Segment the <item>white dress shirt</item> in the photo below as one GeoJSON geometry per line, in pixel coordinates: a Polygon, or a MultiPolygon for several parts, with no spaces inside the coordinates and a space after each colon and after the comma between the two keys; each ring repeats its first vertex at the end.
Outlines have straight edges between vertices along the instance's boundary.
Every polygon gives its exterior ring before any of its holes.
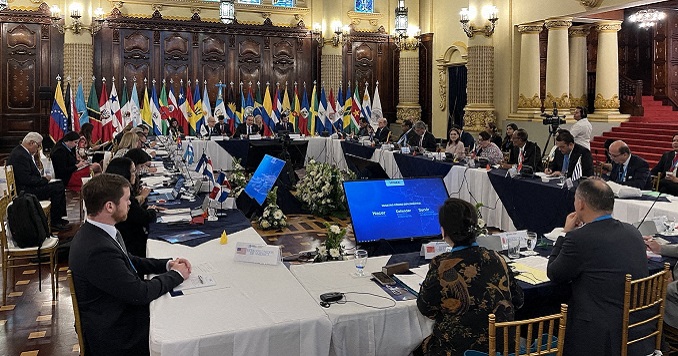
{"type": "Polygon", "coordinates": [[[580,145],[590,150],[590,143],[592,135],[592,126],[587,118],[582,118],[574,123],[570,129],[570,133],[573,135],[575,143],[580,145]]]}

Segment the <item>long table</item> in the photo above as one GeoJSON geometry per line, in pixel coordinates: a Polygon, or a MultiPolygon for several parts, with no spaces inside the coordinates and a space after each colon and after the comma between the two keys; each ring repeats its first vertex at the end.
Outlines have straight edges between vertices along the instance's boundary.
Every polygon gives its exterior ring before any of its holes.
{"type": "Polygon", "coordinates": [[[220,245],[218,238],[195,247],[173,245],[155,240],[148,240],[149,255],[158,257],[167,256],[180,256],[188,258],[196,268],[199,263],[209,262],[218,272],[213,274],[218,285],[193,291],[196,293],[175,297],[166,294],[150,304],[150,347],[152,355],[259,355],[277,356],[282,355],[328,355],[332,325],[327,315],[284,265],[271,266],[234,262],[236,241],[263,244],[263,239],[251,228],[230,235],[228,244],[220,245]]]}

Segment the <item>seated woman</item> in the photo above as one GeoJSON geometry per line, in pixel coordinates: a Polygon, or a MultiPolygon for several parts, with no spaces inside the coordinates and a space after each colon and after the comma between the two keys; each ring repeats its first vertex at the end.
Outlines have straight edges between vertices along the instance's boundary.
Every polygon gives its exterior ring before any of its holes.
{"type": "Polygon", "coordinates": [[[137,170],[140,175],[143,174],[153,173],[157,172],[157,168],[152,166],[152,158],[147,152],[140,148],[134,148],[127,151],[124,156],[129,158],[136,164],[137,170]]]}
{"type": "MultiPolygon", "coordinates": [[[[146,257],[146,248],[149,232],[149,224],[156,220],[156,212],[161,208],[154,206],[147,207],[141,204],[135,199],[130,199],[130,205],[126,220],[115,225],[124,240],[128,253],[132,254],[139,257],[146,257]]],[[[135,191],[131,194],[136,195],[137,178],[138,179],[135,166],[131,159],[124,157],[112,159],[107,168],[106,173],[117,174],[127,179],[135,191]]]]}
{"type": "Polygon", "coordinates": [[[139,140],[138,136],[135,132],[131,131],[124,134],[121,139],[118,145],[113,152],[113,158],[123,157],[130,149],[139,147],[139,140]]]}
{"type": "Polygon", "coordinates": [[[486,158],[489,162],[490,165],[500,164],[503,159],[503,155],[500,149],[495,143],[491,141],[492,139],[491,135],[487,131],[483,131],[479,133],[478,141],[476,146],[475,157],[486,158]]]}
{"type": "Polygon", "coordinates": [[[487,122],[485,126],[485,132],[487,132],[491,137],[491,142],[495,144],[497,147],[501,146],[502,142],[502,138],[497,132],[497,125],[492,122],[487,122]]]}
{"type": "Polygon", "coordinates": [[[504,152],[509,152],[511,151],[513,147],[512,140],[512,136],[514,132],[514,131],[518,130],[518,126],[514,123],[509,123],[506,128],[506,134],[500,146],[501,151],[504,152]]]}
{"type": "Polygon", "coordinates": [[[89,162],[85,160],[81,160],[74,150],[80,139],[79,133],[71,131],[64,135],[62,139],[56,142],[51,154],[52,163],[54,170],[55,177],[61,179],[67,189],[75,191],[80,191],[82,187],[82,178],[90,175],[89,162]]]}
{"type": "Polygon", "coordinates": [[[86,141],[86,145],[85,145],[87,149],[95,151],[107,148],[108,146],[112,144],[112,141],[109,141],[101,143],[97,140],[97,142],[92,141],[93,136],[93,132],[94,126],[90,123],[84,123],[80,129],[80,136],[84,137],[86,141]]]}
{"type": "Polygon", "coordinates": [[[475,207],[466,201],[450,197],[439,210],[439,219],[442,234],[445,240],[453,249],[449,252],[437,256],[431,261],[429,271],[421,287],[417,301],[418,310],[428,318],[435,320],[432,334],[424,339],[420,346],[414,350],[413,355],[463,355],[465,351],[470,349],[487,352],[488,348],[488,314],[495,314],[497,322],[513,321],[515,309],[523,305],[523,295],[504,259],[496,252],[478,246],[475,240],[479,230],[477,225],[478,219],[475,207]]]}
{"type": "Polygon", "coordinates": [[[459,129],[453,128],[449,131],[448,142],[446,147],[445,152],[454,154],[455,161],[456,160],[464,159],[466,155],[464,143],[460,140],[461,133],[459,129]]]}
{"type": "Polygon", "coordinates": [[[170,120],[169,133],[170,137],[175,141],[179,138],[184,136],[183,127],[180,126],[177,119],[175,118],[171,118],[170,120]]]}

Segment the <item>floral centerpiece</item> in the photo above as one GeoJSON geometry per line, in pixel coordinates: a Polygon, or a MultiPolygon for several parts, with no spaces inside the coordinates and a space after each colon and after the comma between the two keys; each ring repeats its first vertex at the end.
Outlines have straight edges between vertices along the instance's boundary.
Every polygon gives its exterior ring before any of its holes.
{"type": "Polygon", "coordinates": [[[233,171],[230,177],[229,181],[232,187],[231,194],[236,200],[243,191],[249,180],[250,176],[246,174],[245,169],[241,164],[241,160],[234,157],[232,162],[233,166],[233,171]]]}
{"type": "Polygon", "coordinates": [[[346,228],[341,228],[337,225],[333,224],[325,223],[327,230],[327,236],[325,242],[316,249],[317,253],[315,260],[316,262],[332,260],[338,260],[342,258],[344,249],[343,245],[341,243],[347,231],[346,228]]]}
{"type": "Polygon", "coordinates": [[[477,223],[476,236],[485,235],[488,233],[488,228],[487,230],[486,224],[483,218],[482,219],[482,214],[480,210],[480,208],[484,206],[483,203],[476,203],[475,208],[477,213],[478,219],[477,223]]]}
{"type": "Polygon", "coordinates": [[[326,163],[317,162],[311,159],[306,166],[306,175],[296,183],[297,197],[312,214],[318,216],[326,216],[339,213],[346,212],[347,208],[342,182],[346,179],[351,179],[353,172],[343,172],[336,167],[326,163]]]}
{"type": "Polygon", "coordinates": [[[286,216],[284,214],[277,204],[277,191],[278,187],[276,186],[268,192],[267,199],[268,203],[264,210],[262,215],[259,219],[258,222],[260,226],[263,230],[274,229],[280,229],[287,226],[286,216]]]}

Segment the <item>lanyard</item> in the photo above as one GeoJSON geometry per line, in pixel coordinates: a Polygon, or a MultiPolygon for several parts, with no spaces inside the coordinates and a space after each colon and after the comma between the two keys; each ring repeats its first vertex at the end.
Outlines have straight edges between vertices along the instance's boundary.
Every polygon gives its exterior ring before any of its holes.
{"type": "Polygon", "coordinates": [[[591,221],[594,222],[601,221],[609,219],[612,219],[612,215],[611,214],[607,214],[598,217],[591,221]]]}
{"type": "Polygon", "coordinates": [[[478,242],[474,242],[470,245],[467,245],[457,246],[453,248],[452,249],[450,252],[454,252],[466,249],[471,247],[475,247],[480,246],[476,243],[478,242]]]}

